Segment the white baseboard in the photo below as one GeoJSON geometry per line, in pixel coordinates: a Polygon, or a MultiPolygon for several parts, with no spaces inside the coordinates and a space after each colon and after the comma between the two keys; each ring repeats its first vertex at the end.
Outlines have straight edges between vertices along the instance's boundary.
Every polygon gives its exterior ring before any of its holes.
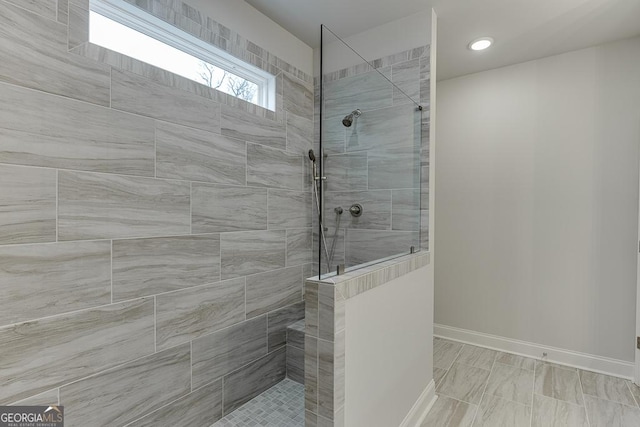
{"type": "Polygon", "coordinates": [[[399,427],[419,427],[438,397],[435,394],[435,381],[432,379],[428,386],[423,391],[399,427]]]}
{"type": "Polygon", "coordinates": [[[546,361],[578,368],[622,378],[633,380],[635,369],[635,363],[610,358],[542,345],[463,329],[442,325],[434,324],[434,336],[520,355],[537,359],[541,359],[543,353],[547,353],[546,361]]]}

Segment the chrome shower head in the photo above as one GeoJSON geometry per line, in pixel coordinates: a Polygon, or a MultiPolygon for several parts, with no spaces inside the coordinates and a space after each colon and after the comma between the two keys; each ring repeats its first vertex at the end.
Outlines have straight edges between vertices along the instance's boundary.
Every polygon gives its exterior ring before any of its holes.
{"type": "Polygon", "coordinates": [[[346,127],[351,127],[352,124],[354,119],[359,117],[362,113],[360,109],[356,109],[346,116],[344,118],[341,123],[346,127]]]}
{"type": "Polygon", "coordinates": [[[314,153],[313,149],[310,149],[308,153],[309,158],[311,162],[315,163],[316,161],[315,153],[314,153]]]}

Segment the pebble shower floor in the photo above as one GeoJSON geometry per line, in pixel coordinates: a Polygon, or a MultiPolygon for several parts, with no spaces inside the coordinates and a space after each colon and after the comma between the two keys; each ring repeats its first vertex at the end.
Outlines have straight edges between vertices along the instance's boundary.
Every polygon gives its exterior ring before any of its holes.
{"type": "Polygon", "coordinates": [[[212,425],[212,427],[246,427],[250,426],[271,427],[304,427],[304,386],[289,379],[286,379],[264,392],[212,425]]]}

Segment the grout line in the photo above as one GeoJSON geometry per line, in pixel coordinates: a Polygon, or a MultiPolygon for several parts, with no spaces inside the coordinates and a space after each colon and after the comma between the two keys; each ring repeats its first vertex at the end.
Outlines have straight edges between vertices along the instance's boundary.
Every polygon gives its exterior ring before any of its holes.
{"type": "Polygon", "coordinates": [[[157,301],[156,296],[153,296],[154,306],[154,353],[157,353],[157,301]]]}
{"type": "Polygon", "coordinates": [[[190,374],[191,388],[191,392],[195,391],[194,390],[193,375],[193,340],[191,340],[190,343],[190,374]]]}
{"type": "Polygon", "coordinates": [[[472,423],[472,427],[475,423],[476,418],[477,419],[478,414],[480,411],[482,402],[483,402],[488,385],[495,367],[496,361],[499,353],[497,352],[495,353],[492,365],[489,376],[486,381],[481,398],[476,409],[476,413],[475,414],[472,423]]]}
{"type": "Polygon", "coordinates": [[[111,303],[112,305],[114,301],[113,282],[113,240],[111,240],[110,243],[110,275],[111,295],[111,303]]]}
{"type": "Polygon", "coordinates": [[[193,235],[193,186],[193,182],[190,181],[189,184],[189,206],[190,210],[189,221],[189,226],[190,230],[189,231],[189,235],[193,235]]]}
{"type": "Polygon", "coordinates": [[[56,196],[56,237],[55,242],[59,242],[59,171],[60,170],[56,169],[56,190],[55,188],[56,196]]]}
{"type": "Polygon", "coordinates": [[[584,411],[588,426],[592,425],[591,424],[588,413],[586,405],[586,402],[585,395],[580,374],[580,370],[576,369],[579,383],[580,385],[581,392],[583,399],[583,403],[582,407],[584,411]]]}
{"type": "Polygon", "coordinates": [[[530,427],[533,427],[532,421],[533,419],[534,406],[535,392],[536,372],[536,369],[537,361],[534,361],[533,378],[532,384],[531,403],[530,417],[530,421],[529,423],[530,427]]]}

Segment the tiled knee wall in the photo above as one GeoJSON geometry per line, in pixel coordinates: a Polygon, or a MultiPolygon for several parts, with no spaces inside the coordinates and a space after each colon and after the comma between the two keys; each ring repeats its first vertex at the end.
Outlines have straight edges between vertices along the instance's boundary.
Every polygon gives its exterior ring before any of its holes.
{"type": "Polygon", "coordinates": [[[110,425],[207,425],[286,376],[286,326],[304,317],[303,278],[311,275],[311,201],[304,156],[312,144],[313,90],[311,78],[178,0],[132,1],[179,26],[277,75],[277,112],[272,112],[87,43],[87,0],[46,0],[31,2],[0,0],[0,101],[0,362],[0,404],[65,404],[67,426],[110,425]]]}

